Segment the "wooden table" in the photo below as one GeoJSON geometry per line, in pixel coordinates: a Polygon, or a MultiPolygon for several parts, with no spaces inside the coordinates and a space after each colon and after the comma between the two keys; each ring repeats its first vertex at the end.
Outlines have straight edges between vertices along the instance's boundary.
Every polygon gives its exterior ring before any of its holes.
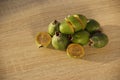
{"type": "Polygon", "coordinates": [[[0,80],[120,80],[120,1],[118,0],[84,0],[30,0],[0,0],[0,80]],[[108,35],[109,39],[109,43],[106,47],[99,49],[92,48],[88,47],[85,48],[86,54],[86,56],[82,59],[75,59],[69,58],[66,54],[66,52],[52,49],[42,48],[37,48],[35,44],[35,34],[41,31],[47,31],[48,24],[52,21],[56,19],[60,21],[61,21],[65,18],[64,17],[70,14],[75,14],[77,13],[83,14],[85,15],[89,18],[93,18],[100,22],[101,26],[102,27],[104,32],[108,35]]]}

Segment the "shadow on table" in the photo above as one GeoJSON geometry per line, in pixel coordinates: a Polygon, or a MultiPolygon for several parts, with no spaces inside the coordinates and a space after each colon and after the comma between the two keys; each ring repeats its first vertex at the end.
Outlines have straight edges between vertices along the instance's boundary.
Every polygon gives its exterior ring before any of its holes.
{"type": "Polygon", "coordinates": [[[106,25],[107,26],[102,26],[102,27],[104,31],[103,32],[108,35],[109,41],[109,42],[105,47],[97,49],[95,48],[87,47],[85,48],[86,54],[86,55],[83,59],[85,60],[97,62],[105,63],[117,60],[118,59],[120,59],[120,45],[119,47],[120,43],[120,35],[119,37],[120,32],[119,29],[120,31],[120,26],[106,25]]]}

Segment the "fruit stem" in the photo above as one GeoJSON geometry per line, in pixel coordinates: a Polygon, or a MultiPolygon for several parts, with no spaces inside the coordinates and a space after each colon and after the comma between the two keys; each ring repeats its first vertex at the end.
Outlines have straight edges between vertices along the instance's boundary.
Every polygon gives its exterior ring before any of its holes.
{"type": "Polygon", "coordinates": [[[68,40],[72,40],[72,35],[68,35],[68,40]]]}
{"type": "Polygon", "coordinates": [[[88,45],[91,46],[95,45],[94,44],[94,42],[92,40],[91,38],[88,45]]]}
{"type": "Polygon", "coordinates": [[[53,21],[53,25],[57,24],[58,22],[59,21],[55,20],[53,21]]]}
{"type": "Polygon", "coordinates": [[[56,36],[59,36],[61,34],[59,32],[55,32],[56,36]]]}
{"type": "Polygon", "coordinates": [[[42,46],[42,45],[38,47],[40,48],[44,46],[42,46]]]}

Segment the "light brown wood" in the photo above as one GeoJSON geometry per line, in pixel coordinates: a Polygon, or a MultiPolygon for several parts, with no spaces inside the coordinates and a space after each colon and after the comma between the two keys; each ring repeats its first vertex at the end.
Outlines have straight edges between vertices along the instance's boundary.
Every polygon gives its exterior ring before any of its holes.
{"type": "Polygon", "coordinates": [[[53,0],[19,0],[0,0],[0,80],[120,80],[120,1],[118,0],[53,0]],[[51,49],[43,48],[37,48],[34,41],[36,33],[40,32],[41,31],[47,31],[47,27],[50,22],[56,19],[60,21],[61,21],[65,18],[64,17],[70,14],[75,14],[78,13],[86,15],[89,18],[93,18],[100,22],[101,26],[102,27],[104,32],[108,35],[109,39],[109,43],[106,47],[99,49],[92,48],[88,47],[85,48],[86,54],[86,56],[82,59],[73,59],[68,57],[64,51],[60,51],[51,49]]]}

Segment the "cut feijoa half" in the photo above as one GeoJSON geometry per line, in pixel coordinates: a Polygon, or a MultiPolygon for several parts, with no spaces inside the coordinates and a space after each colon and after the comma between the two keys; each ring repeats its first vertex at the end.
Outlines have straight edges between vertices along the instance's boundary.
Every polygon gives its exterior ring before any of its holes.
{"type": "Polygon", "coordinates": [[[35,41],[37,46],[40,47],[48,47],[51,42],[51,38],[50,34],[49,34],[46,32],[41,32],[37,34],[35,41]]]}
{"type": "Polygon", "coordinates": [[[84,49],[80,44],[70,43],[72,44],[68,45],[67,50],[67,55],[74,58],[82,58],[85,54],[84,49]]]}

